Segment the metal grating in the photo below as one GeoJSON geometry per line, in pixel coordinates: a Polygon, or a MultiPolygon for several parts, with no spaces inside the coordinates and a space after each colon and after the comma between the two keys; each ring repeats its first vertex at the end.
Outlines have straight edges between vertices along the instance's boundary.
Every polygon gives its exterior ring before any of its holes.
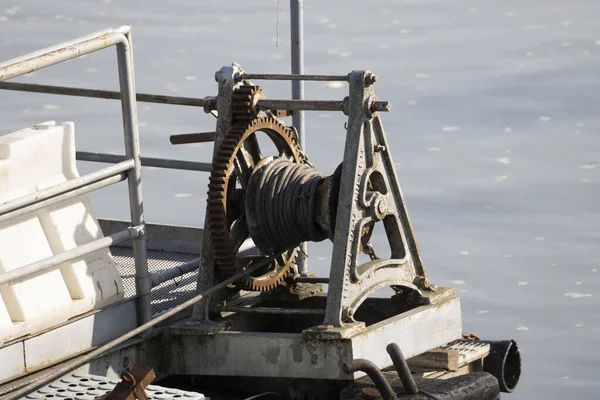
{"type": "MultiPolygon", "coordinates": [[[[119,381],[100,376],[84,374],[73,374],[52,383],[24,397],[20,400],[33,399],[52,399],[75,400],[92,400],[99,396],[103,395],[112,390],[119,381]]],[[[149,400],[175,399],[190,400],[204,400],[205,396],[203,394],[175,389],[162,387],[154,385],[149,385],[145,390],[149,400]]]]}
{"type": "MultiPolygon", "coordinates": [[[[161,313],[182,303],[195,295],[197,275],[197,271],[193,271],[172,280],[163,283],[152,289],[151,296],[152,315],[154,316],[161,313]]],[[[110,249],[122,278],[126,298],[135,296],[135,263],[133,255],[133,249],[122,247],[111,247],[110,249]]],[[[196,254],[148,250],[148,268],[151,276],[158,273],[177,267],[200,256],[196,254]]]]}

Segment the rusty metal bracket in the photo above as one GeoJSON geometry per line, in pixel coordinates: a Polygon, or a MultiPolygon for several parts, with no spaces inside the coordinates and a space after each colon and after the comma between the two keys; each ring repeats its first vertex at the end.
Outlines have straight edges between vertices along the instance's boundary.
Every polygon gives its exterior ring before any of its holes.
{"type": "Polygon", "coordinates": [[[152,368],[140,363],[136,363],[131,370],[122,372],[120,376],[121,380],[112,391],[102,396],[96,398],[95,400],[147,400],[147,396],[144,389],[154,380],[156,376],[152,368]]]}

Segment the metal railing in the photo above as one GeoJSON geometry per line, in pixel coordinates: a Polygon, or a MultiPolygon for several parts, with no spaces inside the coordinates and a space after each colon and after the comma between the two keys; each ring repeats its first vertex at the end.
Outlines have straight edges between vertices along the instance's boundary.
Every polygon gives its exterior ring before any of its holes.
{"type": "Polygon", "coordinates": [[[0,82],[116,45],[123,124],[125,143],[125,156],[119,159],[117,164],[63,183],[23,196],[0,205],[0,223],[40,209],[122,181],[127,179],[128,185],[131,220],[131,227],[111,235],[5,273],[0,274],[0,285],[52,268],[61,263],[81,257],[96,251],[127,240],[132,239],[135,262],[138,325],[142,325],[151,319],[150,295],[151,287],[147,263],[145,225],[142,196],[141,173],[142,161],[140,155],[133,63],[131,28],[127,25],[119,28],[101,31],[15,58],[0,64],[0,82]]]}

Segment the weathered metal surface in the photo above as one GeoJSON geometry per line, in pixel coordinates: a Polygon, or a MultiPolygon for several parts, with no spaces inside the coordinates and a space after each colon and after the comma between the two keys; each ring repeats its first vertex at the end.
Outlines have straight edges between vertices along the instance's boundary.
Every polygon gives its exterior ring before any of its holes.
{"type": "MultiPolygon", "coordinates": [[[[215,79],[218,84],[218,93],[216,107],[219,117],[216,125],[213,156],[213,161],[217,156],[219,147],[226,135],[231,129],[233,123],[232,119],[233,113],[232,105],[233,93],[237,83],[235,78],[236,74],[242,74],[242,70],[236,65],[222,67],[215,75],[215,79]]],[[[205,218],[204,228],[204,232],[202,240],[202,262],[199,269],[197,285],[197,293],[203,292],[215,284],[215,277],[216,267],[214,259],[214,251],[212,247],[212,238],[208,229],[208,219],[205,218]]],[[[209,318],[209,312],[212,299],[209,297],[195,304],[193,311],[193,317],[198,324],[202,324],[208,327],[212,324],[209,318]]],[[[206,214],[209,210],[207,204],[206,214]]]]}
{"type": "MultiPolygon", "coordinates": [[[[207,172],[211,170],[212,164],[210,163],[158,158],[146,157],[140,157],[141,165],[147,167],[153,167],[160,168],[207,172]]],[[[128,159],[125,155],[120,155],[101,153],[78,151],[77,150],[76,155],[77,160],[84,161],[107,163],[118,163],[128,159]]]]}
{"type": "Polygon", "coordinates": [[[353,336],[342,338],[330,338],[293,333],[224,331],[207,335],[205,331],[188,324],[178,324],[169,328],[165,352],[169,357],[164,360],[167,374],[241,376],[352,380],[360,377],[363,373],[345,374],[340,368],[344,362],[358,358],[367,358],[380,369],[393,365],[385,349],[385,344],[393,342],[402,343],[405,356],[411,357],[456,339],[462,335],[460,304],[459,298],[452,298],[435,305],[425,306],[393,317],[359,330],[353,336]]]}
{"type": "Polygon", "coordinates": [[[156,377],[156,375],[152,368],[140,363],[136,363],[130,370],[122,372],[120,376],[121,381],[117,383],[113,390],[95,399],[96,400],[148,400],[148,396],[145,390],[156,377]]]}
{"type": "MultiPolygon", "coordinates": [[[[73,96],[79,97],[121,100],[121,93],[118,91],[113,91],[94,89],[58,86],[34,84],[17,82],[0,82],[0,90],[6,90],[27,92],[73,96]]],[[[136,93],[136,101],[141,102],[200,107],[214,109],[216,101],[214,97],[198,98],[140,93],[136,93]]]]}
{"type": "Polygon", "coordinates": [[[367,106],[374,95],[372,84],[374,75],[367,71],[355,71],[350,74],[350,96],[347,104],[349,116],[336,220],[336,232],[332,257],[326,317],[322,327],[315,327],[315,331],[331,331],[328,326],[339,328],[353,321],[353,314],[368,295],[383,287],[396,285],[423,289],[426,276],[418,251],[412,245],[414,240],[403,199],[381,122],[378,114],[372,114],[367,106]],[[368,224],[382,219],[391,249],[391,259],[375,259],[362,265],[357,261],[362,242],[359,234],[368,224]]]}
{"type": "MultiPolygon", "coordinates": [[[[305,111],[342,111],[346,114],[348,114],[347,107],[347,100],[335,101],[337,100],[316,100],[272,99],[262,99],[257,102],[256,107],[259,110],[276,110],[305,111]]],[[[391,104],[387,101],[376,101],[371,104],[370,111],[379,111],[386,112],[391,110],[391,104]]]]}

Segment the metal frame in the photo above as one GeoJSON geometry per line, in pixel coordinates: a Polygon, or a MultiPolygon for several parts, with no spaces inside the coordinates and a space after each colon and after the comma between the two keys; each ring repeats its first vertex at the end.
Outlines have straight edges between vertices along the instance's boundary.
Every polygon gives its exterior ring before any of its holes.
{"type": "Polygon", "coordinates": [[[0,82],[113,46],[117,47],[117,57],[125,146],[125,159],[118,164],[14,200],[0,207],[0,217],[6,220],[57,202],[73,198],[87,192],[122,181],[122,172],[127,174],[131,220],[132,227],[117,233],[62,253],[0,275],[0,284],[9,282],[55,266],[62,262],[83,256],[122,241],[133,239],[136,270],[137,314],[139,326],[151,319],[150,296],[151,284],[148,274],[146,250],[145,223],[143,209],[141,175],[141,166],[134,77],[131,28],[127,25],[116,29],[101,31],[15,58],[0,64],[0,82]]]}

